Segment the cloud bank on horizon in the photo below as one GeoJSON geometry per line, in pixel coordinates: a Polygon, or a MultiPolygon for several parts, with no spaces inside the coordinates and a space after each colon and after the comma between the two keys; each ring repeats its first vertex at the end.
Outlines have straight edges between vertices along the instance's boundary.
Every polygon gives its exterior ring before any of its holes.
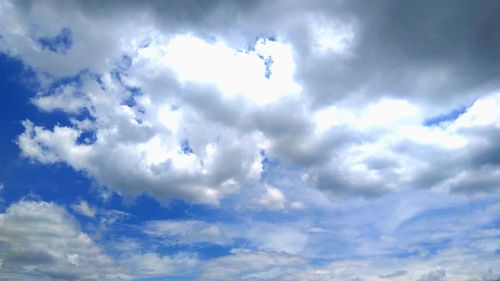
{"type": "MultiPolygon", "coordinates": [[[[495,1],[173,1],[1,1],[0,5],[0,54],[20,64],[32,94],[23,101],[39,113],[11,121],[21,126],[5,133],[24,162],[15,169],[57,169],[67,167],[89,181],[89,187],[76,197],[45,197],[35,178],[29,183],[34,193],[12,196],[18,182],[13,175],[0,177],[3,212],[0,216],[0,278],[12,280],[487,280],[500,279],[500,76],[500,4],[495,1]],[[182,213],[176,218],[162,213],[143,215],[132,201],[145,196],[159,203],[161,212],[182,213]],[[108,203],[114,197],[122,198],[121,204],[108,203]]],[[[6,86],[1,95],[17,95],[6,86]]]]}

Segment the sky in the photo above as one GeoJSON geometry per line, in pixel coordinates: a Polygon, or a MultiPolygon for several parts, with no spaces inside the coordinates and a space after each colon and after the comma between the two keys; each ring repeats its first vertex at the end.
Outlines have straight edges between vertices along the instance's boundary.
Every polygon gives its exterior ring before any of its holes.
{"type": "Polygon", "coordinates": [[[492,0],[462,1],[259,0],[107,1],[0,0],[0,280],[198,280],[203,281],[230,280],[451,281],[500,281],[500,47],[500,2],[492,0]]]}

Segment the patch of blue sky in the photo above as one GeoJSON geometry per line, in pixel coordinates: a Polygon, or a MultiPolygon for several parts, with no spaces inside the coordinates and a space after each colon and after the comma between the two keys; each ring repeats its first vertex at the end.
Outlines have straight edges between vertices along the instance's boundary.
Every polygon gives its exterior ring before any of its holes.
{"type": "MultiPolygon", "coordinates": [[[[51,95],[63,87],[72,85],[75,89],[74,96],[76,97],[85,95],[79,89],[83,84],[84,76],[89,76],[96,80],[99,84],[100,76],[91,72],[87,70],[82,70],[77,74],[73,76],[68,76],[56,79],[50,84],[43,89],[44,91],[43,95],[51,95]]],[[[87,119],[94,121],[95,119],[90,113],[87,108],[82,108],[76,113],[67,113],[60,110],[55,110],[46,115],[41,122],[44,120],[53,120],[56,122],[50,122],[53,124],[36,123],[42,125],[52,128],[55,124],[59,124],[67,126],[71,126],[69,119],[75,117],[80,120],[87,119]]]]}
{"type": "Polygon", "coordinates": [[[122,85],[126,86],[123,81],[122,76],[122,75],[126,75],[126,71],[131,67],[133,62],[131,57],[127,55],[123,55],[118,62],[116,67],[111,71],[111,77],[122,85]]]}
{"type": "Polygon", "coordinates": [[[265,69],[265,76],[268,80],[272,74],[271,67],[274,61],[273,60],[271,56],[268,57],[264,59],[265,69]]]}
{"type": "Polygon", "coordinates": [[[434,229],[441,228],[446,228],[446,225],[439,223],[440,221],[447,222],[451,222],[451,220],[462,220],[465,216],[470,215],[474,212],[479,212],[490,206],[495,204],[495,199],[489,198],[491,199],[476,200],[468,201],[464,203],[448,207],[429,209],[431,210],[426,210],[416,215],[402,223],[399,228],[400,230],[409,231],[413,228],[417,227],[422,224],[433,223],[434,229]]]}
{"type": "Polygon", "coordinates": [[[450,207],[437,208],[426,210],[415,215],[400,224],[391,235],[401,241],[406,241],[408,249],[416,249],[416,253],[428,255],[434,255],[442,249],[445,249],[455,245],[468,245],[475,241],[481,230],[499,229],[499,224],[494,222],[499,220],[500,215],[494,215],[485,211],[496,204],[494,199],[487,200],[475,200],[456,204],[450,207]],[[482,220],[477,220],[478,215],[482,220]],[[467,225],[466,229],[462,225],[467,225]]]}
{"type": "Polygon", "coordinates": [[[255,51],[255,46],[258,41],[261,40],[274,42],[278,41],[278,37],[275,35],[262,35],[260,36],[256,36],[254,41],[253,42],[251,41],[248,43],[247,50],[242,52],[251,52],[255,51]]]}
{"type": "Polygon", "coordinates": [[[86,131],[82,131],[76,141],[77,144],[81,144],[88,145],[95,143],[96,139],[97,141],[97,136],[95,131],[91,130],[84,130],[86,131]]]}
{"type": "Polygon", "coordinates": [[[454,245],[453,240],[454,239],[448,238],[443,238],[439,239],[426,241],[422,241],[417,243],[410,244],[410,248],[415,254],[427,256],[433,256],[437,254],[440,250],[444,249],[449,248],[454,245]]]}
{"type": "Polygon", "coordinates": [[[276,172],[277,169],[280,168],[280,163],[278,159],[268,154],[265,150],[260,150],[260,154],[262,158],[261,162],[262,166],[262,177],[267,177],[271,176],[271,173],[276,172]]]}
{"type": "Polygon", "coordinates": [[[138,87],[125,86],[125,88],[129,94],[128,97],[123,100],[122,104],[131,107],[133,107],[137,105],[136,97],[137,97],[143,94],[140,88],[138,87]]]}
{"type": "Polygon", "coordinates": [[[423,125],[426,126],[437,126],[443,123],[447,122],[451,122],[457,119],[459,116],[467,111],[467,107],[465,106],[461,106],[447,113],[440,115],[424,120],[423,125]]]}
{"type": "Polygon", "coordinates": [[[17,202],[22,199],[28,194],[34,194],[42,200],[57,203],[63,205],[76,200],[75,198],[96,202],[98,195],[96,190],[92,193],[93,182],[81,173],[78,173],[66,165],[62,164],[54,164],[49,166],[18,157],[14,158],[6,157],[5,154],[2,158],[4,168],[1,177],[5,186],[2,196],[9,203],[17,202]]]}
{"type": "Polygon", "coordinates": [[[122,101],[122,104],[127,106],[132,107],[136,106],[137,104],[136,98],[141,95],[142,95],[142,91],[140,87],[132,86],[128,85],[123,81],[122,76],[127,75],[127,71],[131,66],[133,62],[131,57],[127,55],[123,55],[120,60],[117,67],[111,71],[111,77],[121,85],[126,90],[129,95],[122,101]]]}
{"type": "Polygon", "coordinates": [[[14,140],[25,130],[20,121],[28,119],[34,121],[40,125],[50,128],[57,124],[69,124],[66,113],[58,112],[49,114],[42,112],[28,100],[36,95],[36,91],[24,83],[25,75],[34,75],[27,70],[20,61],[10,59],[0,54],[0,87],[2,91],[2,103],[6,104],[0,112],[0,161],[0,180],[5,186],[2,195],[7,203],[16,202],[30,192],[37,194],[45,200],[63,203],[73,198],[86,196],[88,187],[91,183],[86,177],[62,164],[47,166],[20,157],[20,151],[14,140]]]}
{"type": "Polygon", "coordinates": [[[42,48],[50,51],[56,53],[64,54],[72,47],[73,43],[72,31],[68,28],[62,28],[58,34],[52,37],[44,37],[38,38],[37,42],[42,48]]]}
{"type": "Polygon", "coordinates": [[[194,152],[190,145],[189,141],[190,140],[186,138],[182,140],[180,146],[181,146],[181,150],[183,153],[188,155],[194,153],[194,152]]]}
{"type": "MultiPolygon", "coordinates": [[[[484,228],[485,229],[496,229],[500,230],[500,212],[490,223],[485,225],[484,228]]],[[[496,199],[499,200],[500,200],[500,198],[496,199]]],[[[500,235],[499,233],[499,237],[500,239],[500,235]]]]}
{"type": "Polygon", "coordinates": [[[128,219],[128,223],[135,224],[139,224],[145,221],[152,220],[173,220],[194,219],[207,222],[234,222],[239,220],[236,214],[228,214],[221,209],[215,206],[198,204],[190,204],[178,199],[173,199],[162,204],[148,195],[144,194],[136,198],[125,207],[119,196],[115,196],[113,202],[107,203],[110,208],[120,209],[125,208],[132,216],[128,219]]]}
{"type": "Polygon", "coordinates": [[[91,75],[90,71],[86,70],[82,70],[73,76],[66,76],[59,79],[53,79],[53,81],[46,89],[46,91],[50,93],[62,86],[69,85],[74,85],[78,87],[82,86],[83,82],[82,79],[84,75],[91,75]]]}
{"type": "Polygon", "coordinates": [[[123,55],[121,58],[119,66],[122,70],[126,70],[130,68],[132,65],[132,59],[131,57],[127,55],[123,55]]]}

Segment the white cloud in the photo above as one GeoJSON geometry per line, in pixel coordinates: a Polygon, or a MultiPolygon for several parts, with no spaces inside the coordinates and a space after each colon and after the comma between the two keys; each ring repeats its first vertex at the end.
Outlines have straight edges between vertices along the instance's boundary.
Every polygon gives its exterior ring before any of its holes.
{"type": "Polygon", "coordinates": [[[495,258],[491,256],[487,258],[481,257],[485,262],[485,264],[477,263],[477,259],[483,253],[471,253],[464,249],[452,249],[443,251],[432,257],[427,259],[418,257],[396,258],[368,259],[354,259],[335,261],[325,266],[315,267],[310,267],[306,270],[300,270],[279,276],[273,280],[338,280],[342,281],[355,280],[371,280],[375,281],[390,280],[413,280],[417,281],[440,280],[496,280],[500,272],[498,266],[494,263],[495,258]]]}
{"type": "Polygon", "coordinates": [[[73,210],[82,215],[93,218],[94,217],[95,217],[97,210],[95,207],[90,206],[87,202],[82,200],[77,204],[73,204],[71,207],[73,210]]]}
{"type": "Polygon", "coordinates": [[[69,85],[69,86],[57,88],[53,94],[44,96],[45,95],[39,95],[31,101],[40,109],[48,112],[56,110],[61,110],[70,113],[77,114],[81,110],[85,108],[90,106],[90,102],[85,95],[79,95],[77,87],[69,85]]]}
{"type": "Polygon", "coordinates": [[[226,97],[242,96],[248,101],[261,105],[274,102],[283,97],[299,93],[300,88],[293,79],[295,67],[290,46],[280,43],[263,39],[256,42],[255,51],[248,52],[238,51],[233,49],[221,42],[209,43],[199,38],[187,35],[181,35],[170,39],[164,50],[165,55],[159,59],[174,70],[181,82],[194,82],[214,85],[226,97]],[[265,67],[264,62],[258,55],[272,57],[272,74],[269,78],[265,78],[265,67]]]}
{"type": "Polygon", "coordinates": [[[285,196],[281,190],[275,187],[274,187],[267,184],[265,186],[265,191],[260,197],[257,202],[261,207],[268,209],[272,209],[276,210],[283,209],[285,206],[286,200],[285,196]]]}
{"type": "Polygon", "coordinates": [[[458,117],[456,121],[449,125],[453,131],[454,130],[480,128],[488,127],[499,128],[500,126],[500,114],[498,113],[498,109],[500,106],[500,93],[494,93],[484,97],[477,100],[468,108],[466,112],[458,117]]]}
{"type": "Polygon", "coordinates": [[[307,208],[307,206],[304,202],[298,201],[294,201],[290,203],[290,207],[293,209],[303,209],[307,208]]]}
{"type": "MultiPolygon", "coordinates": [[[[500,190],[499,119],[498,40],[490,30],[496,14],[490,5],[475,6],[472,13],[467,4],[423,6],[418,0],[401,6],[397,1],[361,5],[352,1],[212,1],[192,10],[201,3],[177,1],[138,4],[130,0],[112,8],[85,1],[43,1],[19,3],[7,0],[0,3],[0,52],[19,59],[35,72],[41,86],[32,103],[47,114],[61,110],[70,121],[46,127],[38,120],[24,120],[25,131],[16,140],[23,156],[45,164],[64,163],[122,196],[131,197],[146,194],[165,204],[172,199],[217,205],[227,212],[236,200],[238,206],[259,205],[258,212],[253,208],[235,208],[244,214],[256,216],[235,225],[194,220],[161,220],[144,223],[144,233],[166,245],[216,244],[226,246],[241,238],[259,252],[240,250],[202,265],[204,278],[296,280],[346,280],[357,277],[375,281],[385,276],[402,280],[463,279],[476,278],[491,269],[489,278],[497,278],[493,255],[499,244],[480,230],[493,220],[494,207],[443,222],[425,217],[422,213],[456,204],[456,200],[471,200],[477,192],[487,197],[500,190]],[[56,38],[66,30],[72,45],[51,50],[40,43],[40,39],[56,38]],[[373,257],[395,253],[416,255],[408,258],[381,258],[379,263],[365,259],[345,260],[348,256],[373,257]],[[330,265],[302,268],[305,258],[336,258],[330,265]],[[453,245],[434,253],[421,244],[428,239],[432,242],[453,241],[453,245]],[[280,224],[266,221],[267,214],[285,219],[280,224]],[[288,207],[299,211],[270,213],[288,207]],[[453,110],[464,107],[466,112],[458,114],[453,110]],[[414,13],[433,8],[433,13],[414,13]]],[[[202,263],[195,254],[171,256],[133,247],[123,256],[142,278],[176,274],[175,267],[188,271],[202,263]]],[[[66,245],[52,252],[37,244],[43,254],[73,270],[82,258],[80,252],[65,254],[66,245]]],[[[123,213],[102,213],[84,201],[72,206],[80,214],[100,218],[103,230],[123,213]]],[[[48,212],[65,213],[52,204],[26,202],[11,206],[1,219],[9,218],[16,208],[46,208],[48,212]]],[[[8,251],[2,262],[16,267],[16,258],[8,251]]],[[[23,246],[10,235],[5,245],[23,246]]],[[[48,275],[43,264],[31,270],[48,275]]],[[[44,225],[57,224],[48,218],[39,218],[44,225]]],[[[69,230],[85,237],[72,223],[69,230]]],[[[98,249],[94,242],[86,241],[88,249],[98,249]]],[[[66,228],[50,239],[60,239],[66,228]]]]}
{"type": "Polygon", "coordinates": [[[117,278],[123,274],[123,270],[95,244],[89,236],[81,231],[76,223],[64,209],[52,203],[29,201],[20,201],[9,206],[5,212],[0,215],[0,243],[3,249],[0,254],[1,266],[0,270],[1,274],[14,274],[22,278],[31,278],[75,280],[100,280],[108,278],[117,278]]]}
{"type": "Polygon", "coordinates": [[[196,243],[225,244],[229,242],[229,240],[221,230],[219,226],[214,224],[210,224],[202,221],[192,220],[184,220],[180,221],[168,220],[161,220],[159,221],[149,221],[145,223],[143,232],[149,235],[161,238],[163,243],[170,245],[184,244],[189,245],[196,243]]]}
{"type": "Polygon", "coordinates": [[[313,47],[314,52],[320,55],[326,55],[333,53],[336,55],[352,55],[351,51],[355,40],[355,25],[353,22],[349,23],[339,22],[336,23],[331,21],[331,19],[326,19],[316,16],[311,20],[310,31],[313,35],[314,40],[313,47]]]}
{"type": "MultiPolygon", "coordinates": [[[[350,63],[367,55],[362,50],[364,19],[355,15],[321,12],[317,3],[289,8],[299,14],[288,22],[276,17],[268,34],[257,31],[259,14],[248,13],[239,29],[223,32],[220,22],[206,29],[193,22],[181,22],[169,29],[160,24],[167,19],[139,21],[153,7],[143,7],[129,24],[91,14],[95,6],[70,2],[62,15],[51,0],[38,4],[46,13],[36,15],[34,7],[3,3],[2,8],[8,16],[3,18],[2,48],[6,53],[19,57],[50,83],[52,77],[72,76],[84,69],[77,82],[51,89],[47,82],[32,102],[44,111],[61,110],[71,115],[72,125],[44,128],[29,120],[24,123],[26,130],[17,140],[23,155],[47,164],[63,162],[88,175],[120,194],[131,196],[147,193],[163,202],[176,198],[196,203],[220,204],[220,200],[259,180],[262,169],[260,151],[265,150],[268,155],[308,176],[306,184],[316,187],[332,197],[372,197],[409,187],[439,188],[450,182],[450,190],[475,191],[454,182],[453,175],[434,171],[453,165],[458,174],[473,175],[495,174],[497,162],[487,171],[476,171],[467,164],[472,159],[490,161],[484,156],[470,156],[481,149],[479,142],[487,142],[492,150],[496,149],[491,135],[478,136],[465,129],[480,127],[491,132],[497,131],[498,116],[492,113],[498,106],[495,95],[487,97],[484,91],[469,109],[456,120],[430,127],[422,125],[428,117],[449,107],[423,101],[419,95],[408,93],[384,82],[388,90],[379,89],[381,81],[395,81],[399,74],[376,71],[381,77],[373,77],[358,68],[360,75],[369,78],[356,89],[331,84],[333,80],[339,85],[355,80],[350,63]],[[63,28],[69,28],[73,43],[65,54],[53,53],[34,44],[33,39],[54,36],[63,28]],[[80,136],[86,133],[95,134],[96,141],[81,141],[80,136]],[[454,159],[438,156],[453,153],[454,159]],[[324,24],[334,18],[334,24],[328,27],[324,24]],[[350,53],[339,61],[339,53],[350,53]],[[305,39],[297,40],[299,30],[305,39]],[[114,159],[124,159],[123,163],[116,164],[114,159]],[[396,96],[394,89],[405,93],[396,96]],[[33,33],[29,26],[38,26],[33,33]],[[113,30],[132,30],[126,33],[113,30]],[[83,5],[89,10],[76,8],[83,5]],[[99,26],[90,30],[87,26],[99,26]]],[[[271,188],[261,199],[261,203],[279,209],[286,202],[271,188]]],[[[420,76],[415,78],[422,93],[440,83],[420,76]]],[[[116,19],[128,18],[129,6],[113,11],[116,19]]],[[[279,3],[252,6],[254,13],[266,7],[283,8],[279,3]]],[[[491,184],[486,188],[477,187],[478,191],[495,191],[499,187],[491,184]]],[[[449,65],[436,68],[448,73],[449,65]]],[[[220,7],[214,4],[212,12],[217,13],[220,7]]],[[[411,76],[416,70],[412,69],[404,74],[411,76]]],[[[215,20],[206,14],[208,22],[215,20]]],[[[464,96],[461,103],[470,99],[464,96]]]]}
{"type": "Polygon", "coordinates": [[[298,257],[284,254],[263,252],[255,252],[243,249],[232,250],[232,254],[224,257],[214,259],[202,265],[200,280],[272,280],[276,277],[291,270],[293,271],[305,264],[305,261],[298,257]]]}
{"type": "Polygon", "coordinates": [[[188,253],[179,253],[172,256],[164,256],[151,252],[139,254],[134,254],[127,258],[126,257],[125,263],[129,264],[133,271],[134,278],[142,278],[161,277],[165,278],[171,276],[187,276],[192,275],[194,270],[198,265],[200,261],[196,256],[188,253]]]}

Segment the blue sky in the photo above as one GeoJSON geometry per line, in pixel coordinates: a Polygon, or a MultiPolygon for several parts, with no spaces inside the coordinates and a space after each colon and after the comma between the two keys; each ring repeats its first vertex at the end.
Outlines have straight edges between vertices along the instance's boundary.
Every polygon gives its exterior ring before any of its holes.
{"type": "Polygon", "coordinates": [[[500,101],[498,16],[500,5],[494,1],[473,2],[459,1],[296,1],[152,1],[144,4],[133,1],[8,1],[0,1],[0,280],[336,280],[495,281],[500,279],[500,130],[500,101]]]}

